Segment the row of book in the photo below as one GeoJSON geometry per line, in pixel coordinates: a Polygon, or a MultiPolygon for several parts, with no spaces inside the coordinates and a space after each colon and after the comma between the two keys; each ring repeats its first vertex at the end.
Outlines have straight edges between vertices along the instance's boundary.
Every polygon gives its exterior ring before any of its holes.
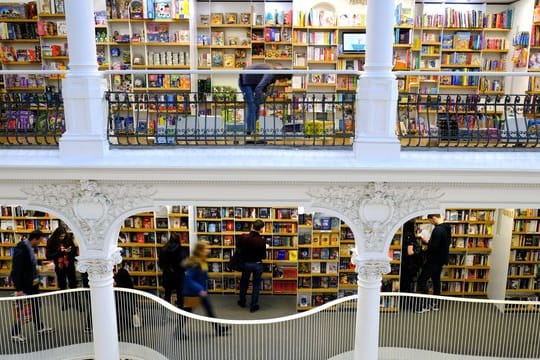
{"type": "Polygon", "coordinates": [[[117,0],[107,0],[108,4],[108,14],[110,18],[117,19],[189,19],[189,4],[188,0],[141,0],[140,2],[142,6],[133,6],[131,1],[117,0]]]}
{"type": "Polygon", "coordinates": [[[540,234],[528,234],[524,235],[514,235],[512,236],[511,245],[513,247],[538,247],[540,244],[540,234]]]}
{"type": "Polygon", "coordinates": [[[508,270],[508,275],[511,276],[529,276],[540,277],[540,264],[510,264],[508,270]]]}
{"type": "Polygon", "coordinates": [[[536,262],[540,261],[540,250],[533,251],[525,250],[511,250],[510,253],[510,261],[519,261],[532,262],[536,262]]]}
{"type": "Polygon", "coordinates": [[[459,11],[453,8],[445,8],[443,14],[423,14],[415,16],[415,26],[447,28],[489,28],[508,29],[512,27],[512,23],[513,9],[508,9],[498,13],[494,13],[486,14],[481,10],[459,11]]]}

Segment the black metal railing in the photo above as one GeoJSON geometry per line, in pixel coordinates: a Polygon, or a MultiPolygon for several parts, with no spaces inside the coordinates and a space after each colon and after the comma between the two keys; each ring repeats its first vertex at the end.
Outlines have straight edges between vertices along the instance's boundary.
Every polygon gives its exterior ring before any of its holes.
{"type": "Polygon", "coordinates": [[[396,131],[403,147],[408,148],[428,147],[445,148],[538,148],[540,131],[540,95],[430,95],[406,94],[399,97],[397,112],[398,111],[396,131]]]}
{"type": "Polygon", "coordinates": [[[314,93],[298,95],[287,98],[276,96],[268,97],[262,106],[255,134],[247,134],[244,120],[245,106],[244,101],[239,101],[240,93],[217,89],[210,93],[173,91],[146,93],[107,92],[106,97],[108,104],[108,135],[110,143],[115,146],[172,145],[235,145],[252,144],[295,147],[318,146],[342,147],[351,146],[354,133],[354,115],[355,103],[354,94],[332,94],[314,93]]]}
{"type": "Polygon", "coordinates": [[[29,92],[8,92],[0,94],[0,146],[57,146],[61,135],[65,130],[63,100],[61,94],[51,89],[48,89],[44,92],[39,93],[29,92]]]}
{"type": "MultiPolygon", "coordinates": [[[[262,107],[255,136],[248,136],[245,131],[244,104],[239,93],[214,88],[212,92],[188,92],[175,90],[155,92],[110,92],[105,93],[108,109],[108,138],[112,146],[235,146],[249,144],[290,147],[352,147],[355,123],[363,119],[355,119],[355,94],[306,93],[284,98],[277,96],[268,97],[262,107]]],[[[403,148],[473,149],[540,148],[540,95],[436,95],[402,94],[398,98],[396,132],[403,148]]],[[[19,146],[58,146],[59,139],[65,130],[63,99],[59,92],[49,89],[43,93],[9,91],[0,95],[0,146],[8,147],[19,146]]]]}

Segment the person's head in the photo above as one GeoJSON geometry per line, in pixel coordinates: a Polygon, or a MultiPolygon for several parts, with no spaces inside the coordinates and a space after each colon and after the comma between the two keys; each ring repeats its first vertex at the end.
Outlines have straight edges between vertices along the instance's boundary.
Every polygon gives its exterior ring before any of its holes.
{"type": "Polygon", "coordinates": [[[265,225],[263,221],[259,219],[258,219],[254,221],[252,225],[252,229],[259,232],[263,229],[265,225]]]}
{"type": "Polygon", "coordinates": [[[65,228],[61,226],[58,226],[54,231],[49,238],[47,244],[49,248],[55,247],[59,247],[64,241],[67,235],[67,232],[65,228]]]}
{"type": "Polygon", "coordinates": [[[434,225],[436,225],[442,222],[442,218],[441,214],[428,214],[427,219],[434,225]]]}
{"type": "Polygon", "coordinates": [[[204,240],[199,240],[195,245],[193,252],[193,256],[199,258],[206,258],[208,255],[210,251],[209,243],[208,242],[204,240]]]}
{"type": "MultiPolygon", "coordinates": [[[[276,80],[285,81],[291,80],[292,78],[292,74],[288,73],[289,74],[275,74],[274,76],[276,80]]],[[[290,70],[290,69],[279,64],[274,64],[272,67],[272,69],[277,70],[290,70]]]]}
{"type": "Polygon", "coordinates": [[[173,231],[170,235],[169,239],[169,243],[172,244],[180,244],[180,237],[178,233],[174,232],[173,231]]]}
{"type": "Polygon", "coordinates": [[[40,230],[35,230],[31,232],[28,237],[28,240],[33,247],[35,247],[39,244],[41,240],[44,236],[43,232],[40,230]]]}

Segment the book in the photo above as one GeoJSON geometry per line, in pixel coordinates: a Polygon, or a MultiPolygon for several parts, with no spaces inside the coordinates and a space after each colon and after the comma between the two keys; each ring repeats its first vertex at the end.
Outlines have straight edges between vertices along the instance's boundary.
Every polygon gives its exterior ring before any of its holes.
{"type": "Polygon", "coordinates": [[[249,25],[251,24],[251,14],[249,13],[241,13],[240,15],[239,22],[240,24],[249,25]]]}
{"type": "Polygon", "coordinates": [[[212,13],[211,16],[211,25],[219,25],[223,24],[223,14],[221,13],[212,13]]]}
{"type": "Polygon", "coordinates": [[[210,16],[207,14],[202,14],[200,15],[199,16],[199,25],[204,26],[210,25],[210,16]]]}
{"type": "Polygon", "coordinates": [[[225,13],[225,23],[228,24],[237,24],[237,13],[227,12],[229,13],[225,13]]]}
{"type": "Polygon", "coordinates": [[[225,42],[224,32],[222,31],[213,31],[211,34],[211,44],[215,46],[224,46],[225,44],[224,40],[225,42]]]}
{"type": "Polygon", "coordinates": [[[223,55],[223,66],[227,68],[234,68],[235,66],[235,58],[234,54],[227,54],[227,53],[223,55]]]}
{"type": "Polygon", "coordinates": [[[155,0],[154,7],[154,18],[157,19],[171,19],[173,10],[172,4],[171,0],[155,0]]]}
{"type": "Polygon", "coordinates": [[[319,262],[312,262],[311,265],[311,273],[321,273],[321,263],[319,262]]]}
{"type": "Polygon", "coordinates": [[[223,67],[224,63],[223,62],[223,52],[214,50],[213,52],[212,50],[212,56],[211,63],[213,67],[223,67]]]}

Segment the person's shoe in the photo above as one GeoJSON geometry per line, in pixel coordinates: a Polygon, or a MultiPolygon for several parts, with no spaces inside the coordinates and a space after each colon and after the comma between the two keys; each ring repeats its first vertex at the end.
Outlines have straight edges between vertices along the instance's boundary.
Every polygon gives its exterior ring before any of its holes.
{"type": "Polygon", "coordinates": [[[20,335],[12,335],[11,338],[13,341],[20,342],[25,342],[26,340],[26,338],[24,336],[20,335]]]}
{"type": "Polygon", "coordinates": [[[252,305],[250,308],[250,312],[253,312],[251,313],[258,311],[260,309],[259,305],[252,305]]]}
{"type": "Polygon", "coordinates": [[[38,330],[37,331],[38,334],[42,334],[52,332],[53,330],[53,328],[52,327],[44,326],[38,330]]]}
{"type": "Polygon", "coordinates": [[[92,333],[93,329],[92,331],[92,328],[87,326],[86,328],[85,326],[84,333],[92,333]]]}
{"type": "Polygon", "coordinates": [[[246,307],[246,303],[241,301],[242,300],[238,300],[237,302],[238,306],[242,307],[240,308],[244,308],[246,307]]]}
{"type": "Polygon", "coordinates": [[[415,312],[419,314],[425,313],[430,311],[430,308],[422,308],[420,309],[419,309],[415,312]]]}
{"type": "Polygon", "coordinates": [[[434,304],[431,306],[431,310],[435,311],[439,311],[440,309],[439,305],[438,304],[434,304]]]}

